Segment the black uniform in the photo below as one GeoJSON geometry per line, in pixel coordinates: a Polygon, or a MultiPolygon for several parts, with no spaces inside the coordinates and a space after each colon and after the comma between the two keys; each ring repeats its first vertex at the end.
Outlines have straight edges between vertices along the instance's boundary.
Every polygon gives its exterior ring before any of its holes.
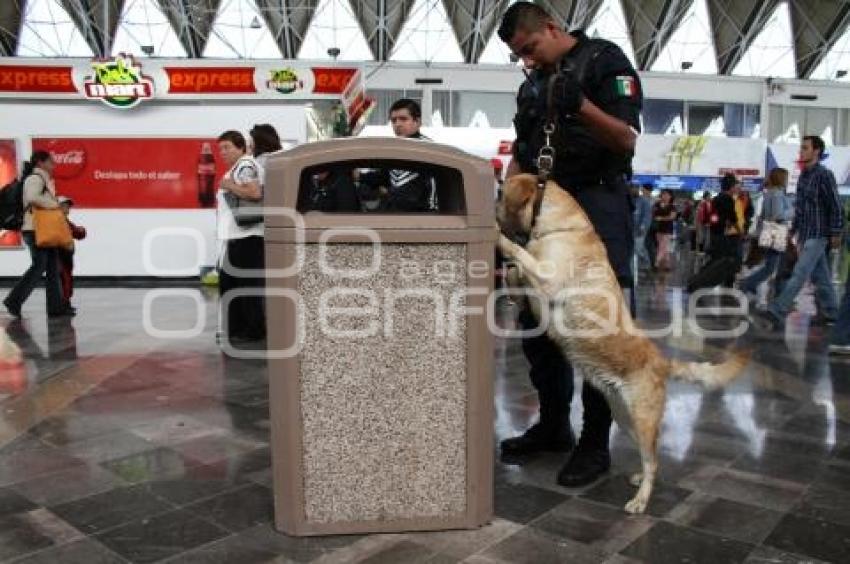
{"type": "MultiPolygon", "coordinates": [[[[432,212],[438,210],[437,203],[436,186],[434,177],[423,170],[413,169],[389,169],[375,172],[361,173],[360,180],[362,184],[374,186],[386,186],[388,193],[381,203],[380,210],[391,212],[432,212]]],[[[431,140],[418,132],[408,137],[409,139],[431,140]]]]}
{"type": "MultiPolygon", "coordinates": [[[[570,192],[583,208],[606,247],[609,260],[622,286],[630,289],[632,284],[631,259],[633,250],[632,203],[626,179],[631,175],[631,155],[621,155],[610,150],[592,136],[588,128],[575,117],[561,111],[556,114],[556,129],[552,141],[556,154],[551,178],[570,192]]],[[[560,69],[572,72],[581,86],[585,97],[603,111],[623,121],[638,131],[642,96],[639,77],[622,50],[610,41],[589,38],[581,31],[570,33],[578,42],[562,59],[560,69]]],[[[546,336],[524,339],[523,349],[531,365],[530,377],[539,394],[541,430],[554,437],[569,433],[569,407],[573,392],[573,370],[556,345],[546,336]]],[[[547,88],[549,72],[535,71],[521,87],[517,97],[518,111],[515,120],[517,140],[514,146],[514,157],[523,172],[538,173],[535,160],[544,141],[543,126],[547,118],[547,88]]],[[[607,449],[611,417],[610,411],[602,394],[590,386],[583,386],[584,418],[583,443],[607,449]]],[[[528,311],[521,315],[520,322],[527,327],[535,327],[538,323],[528,311]]]]}

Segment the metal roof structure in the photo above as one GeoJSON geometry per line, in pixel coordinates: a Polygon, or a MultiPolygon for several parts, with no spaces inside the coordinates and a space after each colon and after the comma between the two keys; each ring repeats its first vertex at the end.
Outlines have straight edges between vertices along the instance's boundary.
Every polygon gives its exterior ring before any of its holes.
{"type": "MultiPolygon", "coordinates": [[[[537,0],[568,28],[588,27],[603,6],[618,2],[637,65],[640,70],[650,70],[695,2],[705,2],[718,74],[732,74],[779,7],[785,4],[789,13],[796,78],[810,78],[829,54],[840,48],[843,55],[849,50],[850,0],[537,0]]],[[[319,7],[330,0],[1,0],[0,5],[0,56],[19,55],[19,42],[29,14],[46,6],[71,21],[94,56],[108,56],[124,14],[132,3],[146,4],[145,10],[159,11],[159,17],[165,16],[188,57],[201,58],[223,6],[230,3],[230,9],[246,13],[243,28],[270,32],[282,58],[295,59],[319,7]]],[[[511,0],[336,0],[337,5],[344,4],[359,26],[375,61],[391,60],[403,28],[414,12],[439,8],[445,13],[465,63],[477,63],[511,0]]],[[[42,53],[46,56],[63,55],[55,51],[42,53]]],[[[847,78],[845,69],[837,78],[847,78]]],[[[233,56],[247,56],[236,51],[233,56]]]]}

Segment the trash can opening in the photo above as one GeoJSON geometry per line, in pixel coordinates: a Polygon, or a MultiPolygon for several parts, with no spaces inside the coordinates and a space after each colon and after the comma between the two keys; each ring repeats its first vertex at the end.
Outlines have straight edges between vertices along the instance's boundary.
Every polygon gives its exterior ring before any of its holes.
{"type": "Polygon", "coordinates": [[[349,213],[362,213],[464,215],[466,210],[462,172],[450,167],[411,161],[387,159],[371,159],[367,161],[348,161],[325,163],[305,168],[301,171],[297,206],[298,212],[349,213]]]}

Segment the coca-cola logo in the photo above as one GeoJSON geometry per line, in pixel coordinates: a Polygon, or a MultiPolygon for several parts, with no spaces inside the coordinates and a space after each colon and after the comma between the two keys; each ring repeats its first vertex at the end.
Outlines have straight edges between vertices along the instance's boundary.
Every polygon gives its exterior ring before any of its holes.
{"type": "Polygon", "coordinates": [[[52,157],[57,165],[79,165],[84,164],[85,154],[83,150],[73,150],[62,153],[53,152],[52,157]]]}
{"type": "Polygon", "coordinates": [[[33,150],[45,150],[50,153],[55,163],[54,176],[57,179],[70,179],[79,176],[83,171],[86,165],[87,157],[85,146],[82,146],[80,140],[50,139],[33,139],[33,150]]]}

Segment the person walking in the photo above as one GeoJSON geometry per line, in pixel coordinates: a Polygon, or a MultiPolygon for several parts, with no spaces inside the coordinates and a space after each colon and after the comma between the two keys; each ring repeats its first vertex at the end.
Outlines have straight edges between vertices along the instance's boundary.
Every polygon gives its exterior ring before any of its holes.
{"type": "Polygon", "coordinates": [[[661,190],[659,201],[655,205],[653,211],[653,218],[656,224],[657,254],[655,261],[655,265],[658,270],[668,271],[672,270],[671,259],[671,242],[674,235],[674,225],[677,215],[673,202],[673,196],[672,191],[668,189],[661,190]]]}
{"type": "MultiPolygon", "coordinates": [[[[769,172],[764,188],[762,198],[762,210],[759,222],[759,231],[770,228],[770,223],[786,226],[792,218],[789,214],[790,210],[785,193],[788,177],[788,171],[783,168],[774,168],[769,172]],[[767,222],[768,227],[764,227],[767,222]]],[[[764,262],[762,266],[750,274],[739,283],[739,289],[747,295],[751,302],[756,300],[758,287],[774,275],[785,251],[772,248],[764,248],[764,262]]],[[[757,244],[758,238],[752,243],[757,244]]]]}
{"type": "Polygon", "coordinates": [[[786,317],[793,307],[795,299],[807,280],[811,279],[815,287],[815,294],[821,314],[827,323],[834,321],[838,314],[837,300],[828,261],[827,247],[839,248],[844,220],[838,196],[836,181],[832,172],[821,164],[825,148],[823,140],[816,136],[805,136],[800,147],[799,158],[804,168],[798,180],[795,213],[791,231],[796,236],[799,255],[790,279],[786,282],[782,291],[764,312],[757,312],[750,320],[763,331],[775,331],[783,328],[786,317]]]}
{"type": "Polygon", "coordinates": [[[40,150],[33,153],[29,162],[25,163],[22,175],[24,179],[23,190],[24,221],[22,228],[22,237],[30,252],[31,264],[18,281],[3,302],[8,312],[16,318],[22,317],[22,308],[42,276],[46,274],[45,285],[48,317],[53,318],[74,315],[75,311],[62,297],[58,267],[58,250],[54,248],[43,248],[36,245],[33,216],[33,209],[56,209],[60,207],[53,178],[55,163],[49,152],[40,150]]]}

